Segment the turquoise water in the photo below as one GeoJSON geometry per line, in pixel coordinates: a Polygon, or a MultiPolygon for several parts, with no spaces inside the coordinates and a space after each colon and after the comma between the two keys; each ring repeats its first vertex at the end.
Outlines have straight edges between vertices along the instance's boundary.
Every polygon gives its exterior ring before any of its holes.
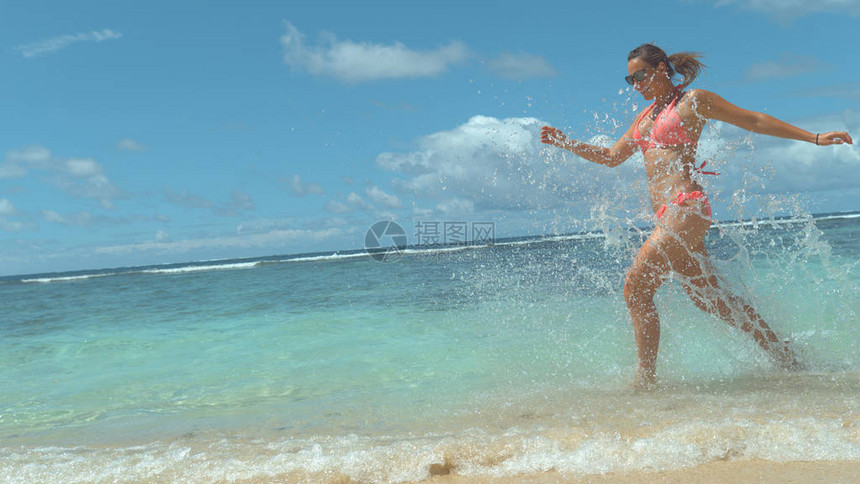
{"type": "Polygon", "coordinates": [[[0,349],[0,473],[11,482],[206,482],[272,478],[326,482],[339,475],[376,483],[425,479],[432,464],[449,464],[462,475],[506,475],[553,470],[572,475],[626,470],[680,468],[716,459],[819,460],[860,459],[860,216],[840,216],[721,225],[710,233],[707,245],[732,288],[750,299],[778,332],[792,340],[807,369],[791,374],[775,368],[751,340],[694,308],[677,284],[667,283],[657,296],[663,330],[659,367],[660,387],[649,394],[629,390],[636,361],[632,332],[621,292],[623,276],[643,236],[636,231],[515,241],[454,251],[410,251],[396,262],[380,263],[360,254],[227,261],[0,278],[0,304],[4,309],[0,349]]]}

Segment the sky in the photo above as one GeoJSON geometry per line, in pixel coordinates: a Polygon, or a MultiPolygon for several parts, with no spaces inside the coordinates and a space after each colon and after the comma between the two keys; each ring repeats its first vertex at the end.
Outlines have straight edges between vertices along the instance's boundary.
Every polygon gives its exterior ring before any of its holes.
{"type": "MultiPolygon", "coordinates": [[[[860,0],[684,0],[560,2],[451,2],[9,1],[5,0],[0,27],[0,275],[25,274],[363,248],[367,231],[378,220],[392,220],[404,227],[411,243],[420,243],[420,228],[446,223],[493,224],[495,237],[577,232],[611,225],[648,224],[647,190],[640,154],[613,170],[539,144],[540,125],[556,125],[575,138],[606,146],[623,133],[646,103],[624,83],[627,53],[641,43],[653,42],[671,52],[700,51],[708,68],[692,87],[711,90],[742,108],[765,112],[810,131],[846,130],[860,138],[860,0]]],[[[716,219],[860,210],[860,149],[857,145],[826,147],[750,134],[732,126],[711,121],[700,143],[699,158],[722,173],[703,181],[713,201],[716,219]]]]}

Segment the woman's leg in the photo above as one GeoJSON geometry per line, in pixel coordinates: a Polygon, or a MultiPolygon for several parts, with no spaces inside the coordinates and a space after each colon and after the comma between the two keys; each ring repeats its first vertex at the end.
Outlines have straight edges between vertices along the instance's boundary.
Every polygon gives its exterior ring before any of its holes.
{"type": "Polygon", "coordinates": [[[625,299],[632,321],[638,357],[638,365],[635,383],[640,386],[649,386],[656,382],[656,360],[659,347],[660,331],[659,316],[652,298],[670,270],[669,260],[659,248],[661,235],[659,226],[641,247],[625,279],[624,288],[625,299]]]}
{"type": "Polygon", "coordinates": [[[703,239],[710,226],[710,220],[702,214],[698,207],[686,207],[672,206],[665,212],[658,225],[640,249],[625,279],[624,292],[626,302],[631,315],[639,361],[635,384],[642,386],[649,386],[656,382],[656,359],[659,346],[660,328],[659,319],[653,299],[654,295],[670,271],[677,272],[690,278],[701,276],[702,271],[700,262],[705,256],[703,239]]]}
{"type": "Polygon", "coordinates": [[[714,266],[705,258],[700,266],[703,270],[700,275],[688,278],[683,284],[684,288],[696,306],[749,334],[781,367],[788,369],[798,369],[800,365],[795,354],[791,349],[787,341],[781,341],[775,333],[753,307],[750,303],[728,291],[722,283],[714,266]]]}

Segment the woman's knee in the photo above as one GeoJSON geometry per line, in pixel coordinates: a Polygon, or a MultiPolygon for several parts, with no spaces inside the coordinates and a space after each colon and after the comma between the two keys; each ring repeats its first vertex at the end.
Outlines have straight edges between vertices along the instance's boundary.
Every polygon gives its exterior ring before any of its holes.
{"type": "Polygon", "coordinates": [[[640,265],[634,265],[628,272],[625,278],[623,293],[628,306],[632,306],[644,302],[651,301],[656,291],[660,284],[660,277],[656,274],[640,265]]]}

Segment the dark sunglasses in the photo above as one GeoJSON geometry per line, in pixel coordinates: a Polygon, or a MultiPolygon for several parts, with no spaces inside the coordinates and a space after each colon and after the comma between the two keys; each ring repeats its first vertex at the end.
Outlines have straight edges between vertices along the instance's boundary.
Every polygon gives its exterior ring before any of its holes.
{"type": "Polygon", "coordinates": [[[640,82],[644,81],[647,77],[647,69],[642,69],[635,72],[631,75],[625,76],[625,80],[629,85],[633,85],[635,81],[636,82],[640,82]]]}

